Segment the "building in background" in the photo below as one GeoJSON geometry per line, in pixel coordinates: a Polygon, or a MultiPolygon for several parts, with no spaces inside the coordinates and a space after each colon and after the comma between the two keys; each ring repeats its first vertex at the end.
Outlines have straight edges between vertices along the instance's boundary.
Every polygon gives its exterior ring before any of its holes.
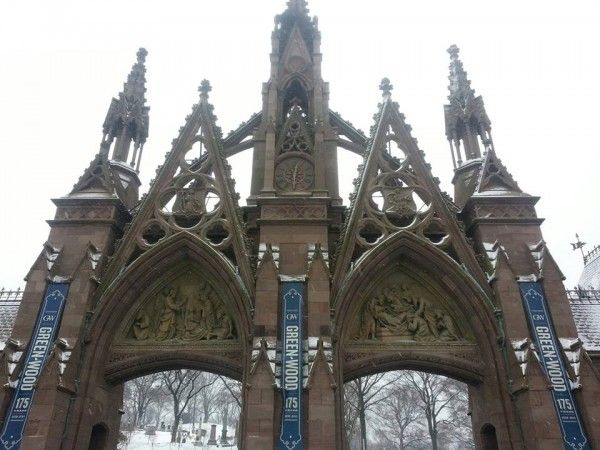
{"type": "MultiPolygon", "coordinates": [[[[576,289],[570,290],[568,292],[569,299],[580,338],[583,342],[584,346],[592,358],[600,361],[600,246],[596,246],[590,252],[584,253],[582,252],[584,267],[576,289]]],[[[583,248],[584,243],[580,242],[579,238],[577,243],[573,245],[574,249],[583,248]]]]}
{"type": "Polygon", "coordinates": [[[3,287],[0,291],[0,349],[4,349],[6,341],[11,335],[12,331],[17,315],[20,303],[23,295],[23,291],[19,289],[15,290],[5,290],[3,287]]]}

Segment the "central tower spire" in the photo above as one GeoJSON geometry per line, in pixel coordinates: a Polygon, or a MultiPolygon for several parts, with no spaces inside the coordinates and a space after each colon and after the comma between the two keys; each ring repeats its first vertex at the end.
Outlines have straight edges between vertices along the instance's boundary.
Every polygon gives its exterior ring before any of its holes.
{"type": "Polygon", "coordinates": [[[262,124],[255,134],[254,166],[250,204],[256,203],[259,199],[271,199],[326,198],[336,204],[341,204],[338,194],[336,143],[335,130],[329,125],[328,86],[321,77],[320,34],[316,19],[309,16],[306,0],[290,0],[285,11],[276,17],[272,40],[270,79],[263,86],[262,124]]]}

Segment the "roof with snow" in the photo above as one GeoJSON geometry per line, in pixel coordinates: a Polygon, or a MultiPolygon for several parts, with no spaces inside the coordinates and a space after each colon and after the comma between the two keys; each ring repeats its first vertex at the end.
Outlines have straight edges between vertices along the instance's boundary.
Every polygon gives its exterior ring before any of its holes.
{"type": "Polygon", "coordinates": [[[592,352],[600,352],[600,290],[579,290],[567,291],[576,326],[578,331],[579,336],[583,343],[586,350],[592,352]]]}
{"type": "Polygon", "coordinates": [[[579,286],[584,289],[600,289],[600,246],[596,246],[593,250],[588,253],[584,258],[585,266],[578,283],[579,286]]]}
{"type": "Polygon", "coordinates": [[[23,295],[23,291],[19,289],[15,290],[5,290],[3,287],[0,291],[0,347],[3,347],[5,342],[11,335],[13,327],[23,295]]]}

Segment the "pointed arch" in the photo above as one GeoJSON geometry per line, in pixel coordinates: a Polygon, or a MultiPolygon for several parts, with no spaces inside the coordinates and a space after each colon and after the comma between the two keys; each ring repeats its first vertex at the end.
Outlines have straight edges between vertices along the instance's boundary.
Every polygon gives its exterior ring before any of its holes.
{"type": "Polygon", "coordinates": [[[313,88],[311,80],[307,75],[299,72],[296,72],[285,75],[280,82],[280,87],[281,91],[286,91],[293,87],[294,82],[298,83],[302,89],[303,89],[307,92],[313,88]]]}
{"type": "Polygon", "coordinates": [[[344,365],[344,379],[350,379],[376,372],[399,369],[421,369],[450,376],[475,385],[483,380],[486,370],[477,357],[485,353],[490,357],[498,359],[497,363],[501,365],[496,339],[502,333],[494,316],[493,304],[473,278],[449,256],[422,238],[410,232],[401,231],[391,236],[357,261],[345,279],[335,299],[334,326],[334,339],[338,340],[349,355],[344,365]],[[460,342],[417,342],[410,345],[399,343],[383,343],[375,342],[371,345],[361,345],[352,334],[356,328],[355,323],[366,298],[373,295],[374,289],[381,288],[382,281],[400,273],[407,275],[443,299],[442,309],[458,320],[457,326],[466,339],[460,342]],[[439,345],[450,346],[454,351],[439,352],[439,345]]]}
{"type": "Polygon", "coordinates": [[[191,351],[178,351],[176,352],[165,352],[149,354],[140,354],[108,365],[105,372],[106,380],[112,384],[118,384],[143,376],[162,371],[182,369],[188,369],[204,371],[219,374],[240,381],[243,375],[243,368],[241,364],[236,364],[227,358],[210,354],[191,351]]]}
{"type": "Polygon", "coordinates": [[[280,97],[282,116],[282,120],[285,120],[293,101],[295,98],[299,100],[299,106],[308,114],[311,107],[309,97],[309,93],[313,88],[311,81],[306,74],[299,73],[292,73],[282,78],[280,85],[282,94],[280,97]]]}
{"type": "Polygon", "coordinates": [[[245,353],[251,331],[250,322],[251,298],[232,264],[208,244],[190,233],[183,232],[168,238],[142,255],[114,280],[99,300],[95,309],[95,316],[86,338],[92,342],[93,359],[103,363],[103,370],[108,381],[119,382],[165,367],[192,367],[222,373],[237,379],[242,378],[243,364],[232,364],[231,360],[239,359],[240,353],[245,353]],[[156,349],[132,348],[113,361],[109,361],[111,347],[124,332],[136,313],[146,301],[148,292],[156,292],[160,286],[187,272],[201,275],[213,286],[218,286],[218,295],[231,316],[237,335],[236,343],[220,342],[219,346],[210,350],[165,344],[156,349]]]}

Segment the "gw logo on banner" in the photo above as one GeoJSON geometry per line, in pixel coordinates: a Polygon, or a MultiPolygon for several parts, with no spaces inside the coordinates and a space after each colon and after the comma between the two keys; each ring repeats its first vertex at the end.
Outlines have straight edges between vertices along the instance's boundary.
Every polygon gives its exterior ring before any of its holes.
{"type": "Polygon", "coordinates": [[[279,450],[302,450],[302,391],[303,387],[302,378],[303,361],[302,354],[302,308],[304,284],[296,281],[292,282],[284,281],[282,285],[283,312],[282,343],[282,364],[281,379],[283,402],[281,429],[279,440],[279,450]]]}
{"type": "Polygon", "coordinates": [[[30,410],[39,375],[44,367],[52,346],[56,332],[57,332],[69,287],[69,283],[48,283],[44,299],[26,354],[23,367],[16,390],[13,395],[0,439],[1,449],[8,450],[20,448],[24,430],[30,410]]]}
{"type": "Polygon", "coordinates": [[[528,319],[534,334],[534,340],[539,353],[542,366],[552,385],[552,394],[563,437],[564,446],[565,450],[591,450],[590,446],[583,428],[575,400],[571,389],[569,377],[563,362],[561,348],[558,343],[550,318],[545,297],[540,282],[519,282],[521,294],[523,298],[528,319]]]}

